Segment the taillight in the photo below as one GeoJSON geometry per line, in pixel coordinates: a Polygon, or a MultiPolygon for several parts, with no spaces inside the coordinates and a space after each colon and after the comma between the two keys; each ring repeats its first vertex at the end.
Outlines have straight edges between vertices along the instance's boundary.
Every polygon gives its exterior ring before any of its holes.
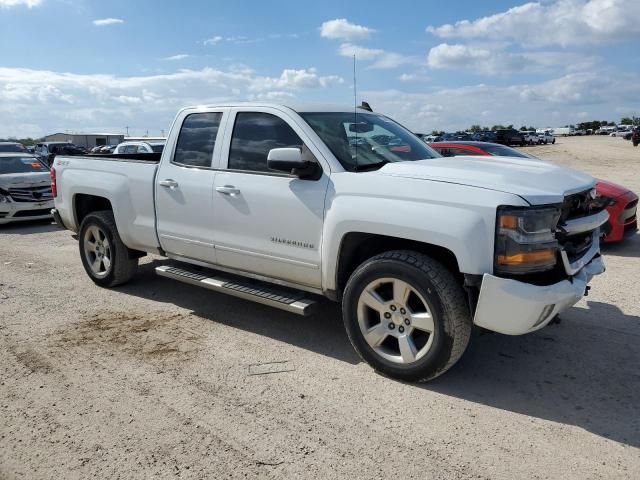
{"type": "Polygon", "coordinates": [[[51,167],[50,171],[51,183],[52,197],[55,198],[57,197],[56,173],[56,172],[55,168],[51,167]]]}

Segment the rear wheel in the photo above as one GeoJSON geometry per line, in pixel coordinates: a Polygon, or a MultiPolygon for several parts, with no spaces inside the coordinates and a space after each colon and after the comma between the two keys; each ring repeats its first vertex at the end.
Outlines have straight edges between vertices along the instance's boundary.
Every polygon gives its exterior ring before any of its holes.
{"type": "Polygon", "coordinates": [[[349,280],[343,296],[343,317],[348,336],[359,355],[376,370],[386,375],[405,381],[427,381],[440,375],[454,365],[464,352],[469,342],[472,326],[464,291],[454,275],[438,262],[427,256],[411,251],[393,251],[379,255],[368,260],[355,271],[349,280]]]}
{"type": "Polygon", "coordinates": [[[137,271],[138,259],[131,250],[124,245],[118,233],[112,211],[97,211],[86,216],[82,222],[79,234],[79,246],[81,259],[86,272],[95,283],[104,287],[113,287],[127,282],[137,271]]]}

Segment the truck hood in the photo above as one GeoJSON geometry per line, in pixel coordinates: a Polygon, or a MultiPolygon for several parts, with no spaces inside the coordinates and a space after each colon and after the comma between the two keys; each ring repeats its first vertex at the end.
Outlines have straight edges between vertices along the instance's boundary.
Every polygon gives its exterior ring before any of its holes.
{"type": "Polygon", "coordinates": [[[9,188],[24,187],[35,187],[47,185],[51,184],[50,174],[47,172],[31,172],[27,173],[5,174],[0,174],[0,189],[8,190],[9,188]]]}
{"type": "Polygon", "coordinates": [[[595,179],[587,174],[535,159],[508,157],[458,156],[454,157],[438,158],[425,160],[390,163],[377,171],[382,174],[452,183],[499,191],[518,195],[533,205],[560,203],[566,195],[586,190],[595,186],[595,179]]]}

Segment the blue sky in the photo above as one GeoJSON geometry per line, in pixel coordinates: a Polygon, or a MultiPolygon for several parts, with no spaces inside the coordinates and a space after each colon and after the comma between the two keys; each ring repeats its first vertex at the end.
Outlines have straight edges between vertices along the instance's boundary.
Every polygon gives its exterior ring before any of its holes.
{"type": "Polygon", "coordinates": [[[540,2],[474,1],[350,1],[297,2],[291,1],[179,1],[0,0],[0,136],[41,135],[55,131],[121,130],[128,125],[133,133],[157,134],[168,127],[177,109],[185,105],[233,100],[269,100],[281,102],[352,103],[352,54],[357,54],[359,100],[366,99],[378,111],[389,114],[416,131],[453,130],[476,124],[512,123],[518,125],[556,126],[592,119],[618,120],[622,115],[640,115],[640,0],[553,0],[540,2]]]}

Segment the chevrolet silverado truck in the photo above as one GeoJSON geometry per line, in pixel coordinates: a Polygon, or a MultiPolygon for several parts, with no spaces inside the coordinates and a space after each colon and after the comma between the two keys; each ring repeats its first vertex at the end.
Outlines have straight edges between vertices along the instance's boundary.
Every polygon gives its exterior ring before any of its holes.
{"type": "Polygon", "coordinates": [[[599,248],[599,230],[609,215],[593,205],[595,180],[588,175],[528,158],[505,158],[500,162],[470,157],[443,158],[403,126],[381,114],[341,107],[301,107],[256,103],[183,108],[175,119],[162,154],[71,157],[57,156],[51,173],[57,223],[78,234],[80,258],[88,276],[99,286],[112,287],[130,281],[136,270],[139,258],[149,253],[168,258],[157,260],[156,272],[164,277],[306,315],[322,296],[341,303],[345,329],[357,353],[375,369],[389,376],[408,381],[427,381],[445,372],[464,354],[474,325],[505,334],[518,335],[538,330],[585,295],[590,278],[605,271],[599,248]]]}

